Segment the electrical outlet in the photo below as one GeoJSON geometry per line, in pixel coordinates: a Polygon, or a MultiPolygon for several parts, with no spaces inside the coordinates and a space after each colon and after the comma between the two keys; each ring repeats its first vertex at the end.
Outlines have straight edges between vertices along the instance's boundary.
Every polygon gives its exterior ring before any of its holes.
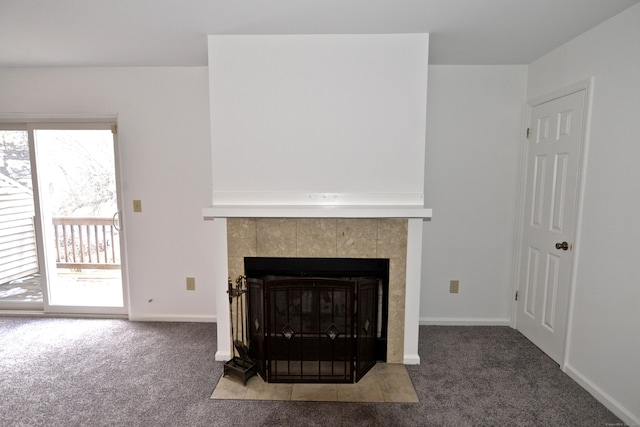
{"type": "Polygon", "coordinates": [[[450,283],[450,288],[449,292],[452,293],[456,293],[456,295],[459,291],[459,280],[451,280],[450,283]]]}
{"type": "Polygon", "coordinates": [[[142,209],[141,200],[133,200],[133,212],[137,212],[136,213],[142,212],[142,209]]]}
{"type": "Polygon", "coordinates": [[[191,277],[187,277],[186,280],[186,289],[189,291],[194,291],[195,289],[195,278],[191,277]]]}

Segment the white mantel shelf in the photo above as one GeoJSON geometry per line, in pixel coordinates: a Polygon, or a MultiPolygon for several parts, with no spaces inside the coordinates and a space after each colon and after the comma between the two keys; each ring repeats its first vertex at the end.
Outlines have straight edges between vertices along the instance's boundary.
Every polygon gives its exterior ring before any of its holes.
{"type": "Polygon", "coordinates": [[[216,205],[203,208],[203,219],[228,218],[402,218],[431,219],[433,210],[418,206],[372,205],[216,205]]]}

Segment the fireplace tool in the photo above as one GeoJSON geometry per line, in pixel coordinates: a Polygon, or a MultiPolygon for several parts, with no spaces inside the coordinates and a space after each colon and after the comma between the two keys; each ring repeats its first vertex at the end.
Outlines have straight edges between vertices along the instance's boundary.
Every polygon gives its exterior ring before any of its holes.
{"type": "Polygon", "coordinates": [[[242,380],[244,385],[246,385],[247,380],[256,373],[256,362],[250,358],[248,349],[246,342],[245,329],[248,334],[248,326],[246,322],[247,317],[245,303],[245,295],[247,292],[246,281],[246,277],[241,275],[237,278],[235,288],[229,277],[227,294],[229,294],[231,335],[233,340],[233,358],[224,364],[224,376],[230,376],[242,380]],[[235,311],[233,310],[234,298],[236,307],[235,311]]]}

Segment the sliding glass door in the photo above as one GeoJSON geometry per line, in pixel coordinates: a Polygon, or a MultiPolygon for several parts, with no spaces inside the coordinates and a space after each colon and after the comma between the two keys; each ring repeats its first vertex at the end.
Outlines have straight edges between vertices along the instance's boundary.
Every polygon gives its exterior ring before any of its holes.
{"type": "Polygon", "coordinates": [[[123,237],[119,212],[117,149],[117,136],[114,123],[48,123],[26,125],[31,170],[33,215],[33,231],[35,235],[37,258],[36,263],[37,275],[41,285],[42,298],[41,307],[47,312],[106,314],[126,314],[126,295],[122,272],[123,260],[123,237]]]}

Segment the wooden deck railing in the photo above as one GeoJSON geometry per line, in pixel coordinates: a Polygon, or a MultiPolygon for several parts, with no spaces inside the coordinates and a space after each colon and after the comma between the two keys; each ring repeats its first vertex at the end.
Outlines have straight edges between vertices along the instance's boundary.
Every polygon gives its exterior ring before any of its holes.
{"type": "Polygon", "coordinates": [[[57,266],[61,268],[92,268],[97,269],[120,268],[120,256],[118,231],[114,226],[112,217],[53,217],[53,224],[55,229],[56,259],[57,266]]]}

